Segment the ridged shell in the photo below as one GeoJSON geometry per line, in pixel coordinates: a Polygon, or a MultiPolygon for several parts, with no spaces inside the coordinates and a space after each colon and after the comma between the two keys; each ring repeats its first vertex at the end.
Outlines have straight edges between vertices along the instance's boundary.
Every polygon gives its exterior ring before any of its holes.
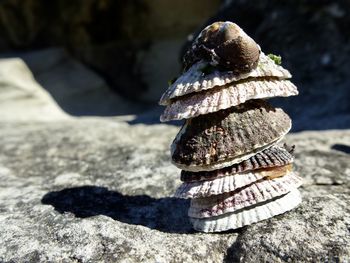
{"type": "Polygon", "coordinates": [[[292,172],[284,176],[270,180],[266,179],[261,180],[241,189],[237,189],[236,191],[215,196],[212,196],[205,198],[192,199],[190,208],[188,214],[190,217],[201,218],[217,216],[227,213],[236,211],[243,208],[251,206],[288,193],[291,189],[299,187],[302,183],[302,179],[292,172]]]}
{"type": "Polygon", "coordinates": [[[252,80],[248,79],[244,82],[238,82],[217,88],[202,92],[190,94],[175,101],[166,107],[164,112],[159,119],[163,122],[174,120],[187,119],[229,108],[243,103],[249,100],[276,97],[285,97],[297,95],[298,91],[296,86],[288,80],[266,79],[252,80]]]}
{"type": "Polygon", "coordinates": [[[221,86],[244,79],[251,78],[271,77],[281,79],[290,79],[291,75],[289,71],[278,65],[271,59],[263,53],[261,52],[257,68],[247,73],[241,74],[237,74],[231,71],[222,71],[215,69],[209,74],[205,75],[203,71],[208,65],[208,63],[201,61],[195,64],[187,71],[183,74],[171,85],[168,88],[162,96],[159,103],[161,105],[169,105],[172,99],[196,92],[207,90],[217,86],[221,86]]]}
{"type": "Polygon", "coordinates": [[[171,147],[172,162],[181,169],[189,171],[209,171],[224,168],[243,161],[277,143],[291,129],[291,121],[288,115],[280,108],[275,109],[266,102],[261,100],[251,100],[244,104],[224,110],[187,120],[174,140],[171,147]]]}
{"type": "Polygon", "coordinates": [[[182,183],[175,193],[175,197],[182,198],[201,198],[208,197],[214,195],[219,195],[225,193],[231,192],[256,182],[264,178],[271,177],[276,177],[283,176],[289,173],[292,169],[292,165],[290,163],[289,165],[259,170],[255,172],[242,173],[236,174],[230,176],[220,177],[216,179],[209,181],[202,181],[190,183],[182,183]]]}
{"type": "Polygon", "coordinates": [[[230,213],[224,214],[220,216],[207,218],[189,218],[193,226],[197,231],[208,232],[219,232],[238,228],[258,222],[272,217],[286,212],[298,206],[302,202],[300,193],[297,189],[293,189],[287,194],[281,197],[262,203],[249,207],[230,213]]]}
{"type": "Polygon", "coordinates": [[[222,177],[226,176],[230,176],[238,173],[242,173],[255,170],[262,169],[277,167],[286,165],[293,162],[294,158],[293,155],[284,148],[277,146],[272,146],[244,161],[240,163],[222,169],[211,171],[193,172],[181,170],[181,181],[189,183],[192,182],[196,182],[206,180],[211,180],[222,177]]]}
{"type": "Polygon", "coordinates": [[[255,67],[259,57],[260,49],[256,42],[243,31],[237,24],[228,21],[226,22],[216,22],[203,29],[190,48],[186,53],[183,60],[185,68],[187,68],[197,61],[203,59],[213,64],[239,72],[248,71],[255,67]]]}

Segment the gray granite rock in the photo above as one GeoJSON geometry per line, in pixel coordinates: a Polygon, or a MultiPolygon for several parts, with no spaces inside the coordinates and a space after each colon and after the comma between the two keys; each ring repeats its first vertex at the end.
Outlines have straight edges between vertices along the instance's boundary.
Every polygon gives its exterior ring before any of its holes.
{"type": "MultiPolygon", "coordinates": [[[[61,48],[51,48],[37,51],[27,52],[17,54],[24,62],[28,67],[35,79],[52,97],[61,109],[67,113],[74,116],[103,116],[122,115],[139,113],[148,108],[149,106],[133,102],[115,93],[107,84],[103,78],[71,56],[61,48]]],[[[15,80],[18,75],[14,74],[10,77],[15,80]]]]}
{"type": "Polygon", "coordinates": [[[333,261],[350,259],[349,211],[350,143],[350,131],[307,132],[288,135],[287,141],[296,145],[296,168],[305,179],[305,184],[301,190],[304,197],[303,204],[293,211],[242,229],[216,234],[198,233],[192,230],[186,215],[189,202],[170,197],[180,183],[178,170],[169,163],[169,144],[179,128],[165,125],[130,125],[112,120],[84,119],[51,123],[0,123],[0,262],[224,262],[258,262],[265,261],[274,262],[333,261]]]}
{"type": "Polygon", "coordinates": [[[330,187],[318,187],[314,186],[303,189],[303,193],[305,201],[294,211],[267,221],[258,223],[247,228],[241,233],[234,244],[229,250],[226,260],[245,262],[348,262],[350,258],[350,243],[349,228],[350,226],[349,189],[334,186],[330,187]]]}
{"type": "Polygon", "coordinates": [[[16,57],[12,58],[0,59],[0,121],[39,121],[62,120],[70,118],[60,108],[50,95],[35,79],[32,73],[26,64],[22,59],[16,57]]]}
{"type": "Polygon", "coordinates": [[[24,3],[16,0],[2,0],[0,4],[0,51],[37,49],[42,47],[63,46],[78,59],[101,74],[119,94],[137,101],[156,103],[166,85],[167,81],[173,78],[179,73],[180,65],[177,56],[184,40],[198,25],[202,23],[218,9],[221,0],[188,1],[184,0],[140,0],[136,1],[92,0],[80,0],[70,1],[52,0],[49,4],[44,0],[28,0],[24,3]]]}

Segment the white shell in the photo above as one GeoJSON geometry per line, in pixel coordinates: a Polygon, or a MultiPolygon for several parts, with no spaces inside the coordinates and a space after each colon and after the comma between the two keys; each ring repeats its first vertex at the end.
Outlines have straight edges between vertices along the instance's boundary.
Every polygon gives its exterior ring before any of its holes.
{"type": "Polygon", "coordinates": [[[175,101],[166,107],[164,112],[159,119],[163,122],[172,120],[176,120],[192,118],[201,115],[203,115],[236,106],[254,98],[255,99],[277,97],[285,97],[297,95],[298,93],[297,87],[290,80],[278,80],[274,79],[266,80],[254,80],[246,82],[242,82],[232,83],[226,86],[215,88],[204,92],[194,93],[181,99],[175,101]]]}
{"type": "Polygon", "coordinates": [[[298,206],[302,202],[300,192],[296,189],[292,189],[290,193],[278,198],[246,208],[230,213],[215,217],[197,219],[199,218],[189,218],[195,230],[206,232],[216,232],[225,231],[231,229],[235,229],[258,222],[286,212],[298,206]]]}
{"type": "Polygon", "coordinates": [[[292,172],[284,176],[270,180],[266,179],[258,181],[242,189],[236,191],[215,196],[212,196],[205,198],[192,199],[190,208],[187,214],[191,217],[200,218],[218,216],[227,213],[236,211],[243,208],[251,206],[288,193],[291,189],[299,187],[302,183],[302,179],[294,173],[292,172]]]}
{"type": "Polygon", "coordinates": [[[211,73],[205,76],[201,70],[206,67],[208,63],[201,61],[193,65],[189,70],[184,73],[171,85],[168,88],[162,96],[159,102],[160,105],[167,105],[171,103],[171,99],[195,92],[197,92],[210,89],[216,86],[221,86],[240,80],[252,77],[252,78],[263,77],[272,77],[282,79],[288,79],[292,77],[289,71],[278,65],[271,59],[262,52],[261,52],[257,68],[247,73],[237,75],[231,71],[223,71],[215,70],[211,73]]]}
{"type": "MultiPolygon", "coordinates": [[[[263,178],[267,177],[271,175],[273,170],[272,169],[267,171],[263,170],[256,172],[241,173],[235,174],[230,176],[220,177],[216,179],[208,181],[203,181],[187,183],[182,183],[175,193],[175,197],[180,198],[201,198],[210,196],[215,195],[219,195],[224,193],[231,192],[239,188],[246,186],[263,178]]],[[[285,172],[288,173],[288,171],[285,172]]]]}

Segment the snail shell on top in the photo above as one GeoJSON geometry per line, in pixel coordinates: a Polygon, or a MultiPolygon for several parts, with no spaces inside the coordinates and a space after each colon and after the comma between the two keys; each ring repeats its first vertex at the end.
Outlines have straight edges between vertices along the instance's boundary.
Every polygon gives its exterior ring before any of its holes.
{"type": "Polygon", "coordinates": [[[251,38],[237,25],[231,22],[215,22],[204,29],[199,35],[185,55],[184,60],[185,69],[187,69],[196,62],[200,60],[205,60],[226,70],[231,70],[240,73],[248,72],[256,67],[259,59],[260,49],[256,42],[251,38]]]}

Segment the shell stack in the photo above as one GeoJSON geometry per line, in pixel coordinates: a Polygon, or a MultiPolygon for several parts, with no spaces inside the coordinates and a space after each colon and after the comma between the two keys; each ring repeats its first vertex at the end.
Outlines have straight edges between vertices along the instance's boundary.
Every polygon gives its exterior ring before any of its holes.
{"type": "Polygon", "coordinates": [[[298,188],[301,184],[301,179],[292,169],[293,160],[292,149],[278,145],[291,128],[291,119],[282,109],[272,107],[265,99],[278,96],[286,97],[298,94],[297,88],[290,80],[291,74],[274,60],[264,54],[256,43],[236,24],[229,22],[216,22],[204,29],[195,40],[184,56],[184,72],[165,92],[159,102],[166,107],[161,117],[161,121],[186,119],[184,124],[171,145],[171,155],[173,164],[180,168],[182,184],[178,189],[175,195],[180,198],[191,198],[191,203],[188,214],[195,230],[207,232],[216,232],[239,228],[283,213],[296,207],[302,200],[298,188]]]}

